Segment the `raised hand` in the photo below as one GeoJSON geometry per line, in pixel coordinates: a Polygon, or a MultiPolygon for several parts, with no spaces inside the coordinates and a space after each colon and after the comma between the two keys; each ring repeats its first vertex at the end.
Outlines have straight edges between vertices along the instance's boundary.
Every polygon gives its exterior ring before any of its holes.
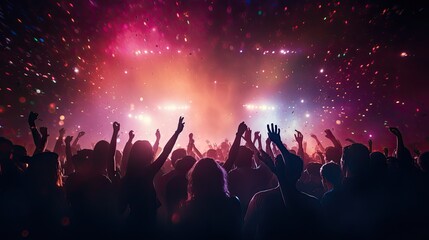
{"type": "Polygon", "coordinates": [[[266,145],[270,146],[271,142],[272,142],[270,138],[267,138],[265,141],[266,145]]]}
{"type": "Polygon", "coordinates": [[[37,120],[39,114],[34,112],[30,112],[28,119],[28,121],[31,125],[32,124],[36,121],[34,120],[37,120]]]}
{"type": "Polygon", "coordinates": [[[78,134],[77,138],[80,138],[85,135],[85,132],[84,131],[80,131],[78,134]]]}
{"type": "Polygon", "coordinates": [[[184,121],[183,123],[184,117],[179,117],[179,120],[176,132],[179,133],[181,133],[183,131],[184,127],[184,123],[185,125],[184,121]]]}
{"type": "Polygon", "coordinates": [[[156,138],[158,141],[161,137],[161,135],[159,129],[157,129],[155,133],[156,138]]]}
{"type": "Polygon", "coordinates": [[[309,135],[317,141],[318,139],[316,135],[314,134],[309,135]]]}
{"type": "Polygon", "coordinates": [[[397,137],[401,137],[401,133],[398,128],[394,127],[389,127],[389,131],[395,135],[397,137]]]}
{"type": "Polygon", "coordinates": [[[249,128],[247,128],[247,129],[244,133],[243,139],[248,143],[252,142],[251,138],[252,134],[252,130],[249,128]]]}
{"type": "Polygon", "coordinates": [[[47,127],[40,127],[40,132],[42,136],[42,137],[46,137],[47,138],[49,136],[47,127]]]}
{"type": "Polygon", "coordinates": [[[256,131],[254,134],[254,138],[257,140],[262,138],[261,137],[260,131],[256,131]]]}
{"type": "Polygon", "coordinates": [[[115,133],[118,133],[120,129],[120,124],[118,122],[114,122],[113,125],[113,129],[115,133]]]}
{"type": "Polygon", "coordinates": [[[134,139],[135,135],[133,130],[130,130],[129,133],[129,141],[132,141],[134,139]]]}
{"type": "Polygon", "coordinates": [[[61,138],[63,137],[65,133],[65,129],[63,128],[62,127],[59,131],[59,134],[61,138]]]}
{"type": "Polygon", "coordinates": [[[296,130],[295,130],[297,134],[294,134],[295,139],[298,143],[298,144],[302,145],[303,139],[303,135],[300,131],[296,130]]]}
{"type": "Polygon", "coordinates": [[[238,127],[237,134],[237,135],[241,136],[246,132],[248,128],[246,124],[244,123],[246,122],[241,122],[238,127]]]}
{"type": "Polygon", "coordinates": [[[71,142],[73,138],[73,136],[67,136],[64,141],[66,143],[64,144],[70,145],[71,142]]]}
{"type": "Polygon", "coordinates": [[[193,146],[195,142],[195,140],[193,138],[193,133],[190,133],[189,136],[189,145],[192,145],[193,146]]]}
{"type": "Polygon", "coordinates": [[[276,124],[275,126],[272,122],[271,125],[271,129],[269,124],[267,124],[268,136],[273,143],[280,145],[282,144],[280,134],[280,127],[279,129],[276,124]]]}
{"type": "Polygon", "coordinates": [[[323,132],[325,132],[325,137],[329,139],[335,139],[335,137],[330,129],[327,129],[323,132]]]}

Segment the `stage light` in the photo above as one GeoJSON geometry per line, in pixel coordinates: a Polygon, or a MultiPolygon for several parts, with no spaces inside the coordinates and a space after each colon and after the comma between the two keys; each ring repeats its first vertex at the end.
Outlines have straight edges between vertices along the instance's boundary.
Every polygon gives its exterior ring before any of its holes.
{"type": "Polygon", "coordinates": [[[157,110],[166,111],[173,111],[182,110],[186,110],[190,109],[190,106],[186,105],[177,105],[171,104],[173,105],[168,105],[160,106],[156,107],[159,109],[157,110]]]}
{"type": "Polygon", "coordinates": [[[248,104],[244,104],[243,107],[250,111],[254,110],[269,111],[269,110],[272,111],[276,110],[276,107],[275,106],[271,106],[264,104],[260,105],[248,104]]]}

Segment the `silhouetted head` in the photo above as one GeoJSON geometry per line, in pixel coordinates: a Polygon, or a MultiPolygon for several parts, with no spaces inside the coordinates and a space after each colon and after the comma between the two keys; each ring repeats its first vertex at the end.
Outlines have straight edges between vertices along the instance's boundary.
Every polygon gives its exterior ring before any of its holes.
{"type": "Polygon", "coordinates": [[[174,150],[171,155],[171,162],[173,166],[174,168],[176,163],[179,159],[180,159],[186,156],[187,153],[186,150],[187,149],[181,148],[174,150]]]}
{"type": "Polygon", "coordinates": [[[338,164],[340,164],[341,156],[342,158],[342,153],[340,149],[330,146],[325,148],[326,156],[326,161],[332,161],[338,164]]]}
{"type": "Polygon", "coordinates": [[[106,141],[103,140],[98,142],[97,143],[94,147],[93,158],[94,166],[93,164],[94,170],[95,172],[100,173],[104,173],[106,172],[108,157],[109,159],[109,154],[110,144],[106,141]]]}
{"type": "Polygon", "coordinates": [[[17,162],[22,162],[20,163],[28,162],[27,157],[28,159],[27,152],[24,146],[18,145],[14,145],[13,148],[13,160],[17,162]]]}
{"type": "Polygon", "coordinates": [[[423,153],[419,156],[418,161],[420,167],[423,172],[428,173],[429,171],[429,152],[425,152],[423,153]]]}
{"type": "MultiPolygon", "coordinates": [[[[285,162],[285,168],[286,180],[291,184],[295,185],[298,180],[300,178],[303,171],[303,163],[302,159],[298,156],[293,154],[289,154],[288,153],[287,158],[284,162],[285,162]]],[[[279,155],[275,158],[282,158],[282,155],[279,155]]]]}
{"type": "Polygon", "coordinates": [[[184,156],[184,157],[180,159],[176,162],[175,169],[175,170],[181,174],[187,174],[188,172],[193,166],[196,162],[196,160],[194,157],[190,156],[184,156]]]}
{"type": "Polygon", "coordinates": [[[141,175],[142,171],[151,164],[154,159],[154,153],[152,147],[152,145],[146,140],[139,140],[134,143],[131,149],[128,160],[128,164],[126,174],[131,176],[136,176],[141,175]]]}
{"type": "Polygon", "coordinates": [[[13,148],[13,144],[10,140],[3,137],[0,137],[0,159],[10,159],[11,157],[12,152],[13,148]]]}
{"type": "Polygon", "coordinates": [[[207,158],[218,159],[218,155],[216,150],[214,149],[209,149],[206,154],[207,156],[207,158]]]}
{"type": "Polygon", "coordinates": [[[399,168],[399,161],[396,157],[390,156],[391,157],[387,157],[387,163],[388,169],[393,170],[395,170],[399,168]]]}
{"type": "Polygon", "coordinates": [[[370,154],[370,165],[375,174],[378,175],[386,171],[387,169],[387,159],[385,155],[383,153],[379,152],[373,152],[371,153],[370,154]]]}
{"type": "Polygon", "coordinates": [[[88,174],[90,171],[92,167],[93,161],[93,153],[94,151],[90,149],[84,149],[82,150],[77,152],[77,154],[72,156],[72,161],[76,172],[84,174],[88,174]]]}
{"type": "Polygon", "coordinates": [[[306,169],[308,173],[311,177],[318,177],[316,178],[320,177],[320,170],[322,166],[322,164],[313,162],[312,162],[307,165],[306,169]]]}
{"type": "Polygon", "coordinates": [[[223,150],[221,151],[228,152],[230,147],[230,146],[227,141],[225,141],[221,143],[220,148],[223,150]]]}
{"type": "Polygon", "coordinates": [[[402,169],[410,169],[414,168],[414,160],[411,154],[411,152],[407,149],[409,148],[404,148],[402,152],[401,153],[397,155],[399,167],[402,169]]]}
{"type": "Polygon", "coordinates": [[[343,161],[343,169],[347,176],[352,177],[359,177],[363,176],[367,173],[369,169],[370,153],[368,149],[365,145],[359,143],[355,143],[351,145],[346,147],[345,146],[342,159],[343,161]]]}
{"type": "Polygon", "coordinates": [[[196,163],[193,168],[189,173],[188,194],[190,199],[201,199],[212,200],[220,197],[229,196],[229,194],[226,177],[227,176],[225,170],[214,160],[210,158],[203,158],[196,163]]]}
{"type": "Polygon", "coordinates": [[[330,184],[334,187],[336,187],[340,185],[342,180],[342,174],[340,165],[335,163],[336,162],[331,161],[331,162],[326,163],[322,166],[320,170],[320,174],[322,178],[322,183],[325,188],[328,189],[328,185],[330,184]]]}
{"type": "Polygon", "coordinates": [[[61,176],[60,171],[58,156],[56,153],[50,152],[44,152],[33,156],[31,160],[27,171],[29,179],[29,183],[36,186],[41,187],[47,187],[62,186],[61,176]]]}
{"type": "Polygon", "coordinates": [[[238,151],[238,155],[235,164],[238,168],[251,168],[252,164],[253,151],[250,149],[244,146],[240,146],[238,151]]]}

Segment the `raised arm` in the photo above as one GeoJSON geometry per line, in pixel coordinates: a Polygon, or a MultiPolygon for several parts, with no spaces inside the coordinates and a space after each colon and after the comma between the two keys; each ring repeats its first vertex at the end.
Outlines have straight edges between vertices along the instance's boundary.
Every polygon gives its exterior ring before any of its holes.
{"type": "Polygon", "coordinates": [[[255,134],[255,139],[257,140],[258,146],[258,150],[262,150],[262,144],[261,135],[259,131],[257,131],[253,134],[255,134]]]}
{"type": "Polygon", "coordinates": [[[282,155],[286,156],[290,154],[290,153],[287,149],[282,142],[280,135],[280,127],[279,129],[276,124],[275,126],[272,122],[271,125],[271,129],[269,124],[268,126],[267,124],[268,135],[271,141],[277,146],[280,151],[282,155]]]}
{"type": "Polygon", "coordinates": [[[398,128],[394,127],[389,127],[389,131],[396,136],[397,144],[396,142],[397,148],[397,158],[399,159],[403,159],[407,157],[407,150],[404,144],[402,135],[398,128]]]}
{"type": "Polygon", "coordinates": [[[258,150],[255,145],[251,138],[252,132],[253,131],[249,128],[247,128],[247,129],[244,133],[243,139],[245,140],[246,144],[246,146],[252,150],[252,151],[257,152],[258,152],[258,150]]]}
{"type": "Polygon", "coordinates": [[[156,139],[154,144],[152,148],[155,155],[157,152],[159,147],[159,143],[161,136],[159,129],[157,129],[155,133],[156,139]]]}
{"type": "Polygon", "coordinates": [[[223,166],[226,171],[229,172],[232,168],[237,157],[240,144],[241,138],[246,130],[247,130],[247,125],[243,122],[241,122],[238,127],[238,129],[233,143],[230,149],[227,160],[223,166]]]}
{"type": "Polygon", "coordinates": [[[71,147],[76,148],[77,146],[77,144],[81,137],[85,135],[85,133],[86,132],[82,131],[78,133],[78,135],[74,140],[71,146],[71,147]]]}
{"type": "Polygon", "coordinates": [[[315,139],[317,146],[318,147],[320,151],[325,152],[325,148],[324,147],[319,140],[316,135],[312,134],[311,133],[311,137],[314,139],[315,139]]]}
{"type": "Polygon", "coordinates": [[[115,158],[114,160],[115,155],[117,142],[118,134],[120,129],[120,125],[118,122],[114,122],[113,125],[113,132],[112,137],[110,142],[109,153],[108,159],[109,157],[107,168],[108,173],[108,177],[113,181],[113,180],[115,176],[115,158]]]}
{"type": "Polygon", "coordinates": [[[48,133],[48,129],[45,127],[40,127],[41,138],[40,142],[38,146],[36,146],[36,150],[35,150],[34,154],[41,153],[45,151],[45,149],[49,135],[48,133]]]}
{"type": "Polygon", "coordinates": [[[135,131],[131,130],[129,132],[129,137],[127,142],[126,143],[123,151],[123,155],[121,165],[121,175],[124,176],[125,176],[126,172],[126,167],[128,163],[128,160],[133,143],[132,142],[135,136],[134,132],[135,131]]]}
{"type": "Polygon", "coordinates": [[[386,146],[383,150],[383,152],[386,158],[389,157],[389,151],[387,147],[386,146]]]}
{"type": "Polygon", "coordinates": [[[304,160],[305,157],[303,145],[303,135],[300,131],[296,130],[295,129],[296,133],[295,135],[294,133],[295,140],[297,141],[298,145],[298,151],[297,155],[301,157],[304,160]]]}
{"type": "Polygon", "coordinates": [[[64,141],[65,143],[65,148],[66,160],[67,162],[71,161],[72,157],[71,144],[71,142],[73,138],[73,136],[67,136],[64,141]]]}
{"type": "Polygon", "coordinates": [[[189,145],[187,146],[192,148],[189,150],[193,152],[191,153],[193,153],[200,159],[204,158],[203,157],[203,156],[200,151],[196,148],[195,144],[195,140],[193,138],[193,134],[191,134],[193,133],[189,134],[189,139],[191,145],[192,142],[192,144],[190,147],[189,145]]]}
{"type": "Polygon", "coordinates": [[[189,137],[188,140],[187,151],[187,155],[194,157],[195,157],[195,155],[193,151],[194,140],[193,137],[193,133],[190,133],[188,137],[189,137]]]}
{"type": "Polygon", "coordinates": [[[185,123],[183,122],[184,118],[183,117],[179,117],[178,125],[176,130],[172,137],[169,140],[164,147],[162,152],[159,156],[150,166],[151,170],[155,174],[159,171],[171,152],[176,142],[179,135],[183,130],[184,126],[185,123]]]}
{"type": "Polygon", "coordinates": [[[268,137],[265,142],[266,144],[265,152],[272,158],[274,158],[274,154],[272,149],[271,147],[271,143],[272,143],[269,137],[268,137]]]}
{"type": "Polygon", "coordinates": [[[276,144],[273,144],[272,148],[274,156],[281,154],[281,153],[276,144]]]}
{"type": "Polygon", "coordinates": [[[62,127],[59,131],[59,136],[57,140],[56,141],[53,152],[58,153],[56,154],[61,155],[61,148],[64,144],[63,142],[65,131],[64,127],[63,129],[62,127]]]}
{"type": "Polygon", "coordinates": [[[71,142],[73,138],[73,136],[67,136],[64,141],[65,143],[65,155],[66,153],[65,173],[66,175],[70,175],[73,171],[74,168],[72,160],[71,142]]]}
{"type": "Polygon", "coordinates": [[[41,140],[41,136],[38,131],[35,122],[38,117],[38,113],[32,112],[30,112],[28,119],[28,123],[31,131],[32,133],[33,141],[35,145],[36,148],[34,154],[38,153],[39,148],[41,140]]]}
{"type": "Polygon", "coordinates": [[[335,148],[342,149],[342,145],[341,144],[336,138],[333,134],[331,130],[327,129],[325,131],[326,136],[325,134],[326,139],[327,138],[332,142],[335,148]]]}
{"type": "MultiPolygon", "coordinates": [[[[257,155],[259,151],[256,147],[254,143],[253,141],[252,143],[251,137],[252,133],[250,128],[248,128],[245,132],[243,137],[246,142],[246,146],[252,150],[254,154],[254,156],[258,156],[257,155]]],[[[254,157],[252,162],[253,162],[254,167],[256,168],[260,165],[259,160],[259,158],[255,157],[254,157]]],[[[257,136],[255,133],[255,138],[256,140],[257,136]]]]}

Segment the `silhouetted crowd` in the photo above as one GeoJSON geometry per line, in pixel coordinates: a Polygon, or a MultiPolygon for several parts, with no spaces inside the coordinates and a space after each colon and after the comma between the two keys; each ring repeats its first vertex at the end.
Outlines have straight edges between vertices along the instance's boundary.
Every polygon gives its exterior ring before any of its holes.
{"type": "Polygon", "coordinates": [[[81,149],[78,142],[86,133],[80,132],[74,140],[61,129],[52,152],[45,149],[49,136],[47,127],[36,128],[37,113],[30,112],[28,120],[34,143],[34,152],[29,154],[26,148],[0,136],[0,239],[360,239],[429,239],[429,152],[412,153],[406,148],[400,131],[392,126],[387,132],[398,142],[394,153],[372,151],[372,141],[366,145],[347,139],[350,145],[343,146],[330,130],[325,130],[326,137],[333,145],[325,148],[315,134],[310,136],[317,142],[317,151],[311,156],[306,153],[306,146],[301,132],[296,131],[295,138],[298,146],[292,150],[282,142],[279,128],[273,124],[267,125],[268,136],[263,147],[261,134],[250,130],[244,122],[240,123],[233,142],[225,141],[202,153],[196,148],[193,134],[189,134],[188,147],[173,150],[178,137],[184,128],[184,118],[180,117],[175,131],[162,149],[159,145],[161,134],[158,129],[155,134],[156,140],[153,144],[145,140],[134,141],[134,132],[129,130],[129,138],[122,152],[116,149],[120,124],[114,121],[111,142],[99,141],[90,149],[81,149]]]}

